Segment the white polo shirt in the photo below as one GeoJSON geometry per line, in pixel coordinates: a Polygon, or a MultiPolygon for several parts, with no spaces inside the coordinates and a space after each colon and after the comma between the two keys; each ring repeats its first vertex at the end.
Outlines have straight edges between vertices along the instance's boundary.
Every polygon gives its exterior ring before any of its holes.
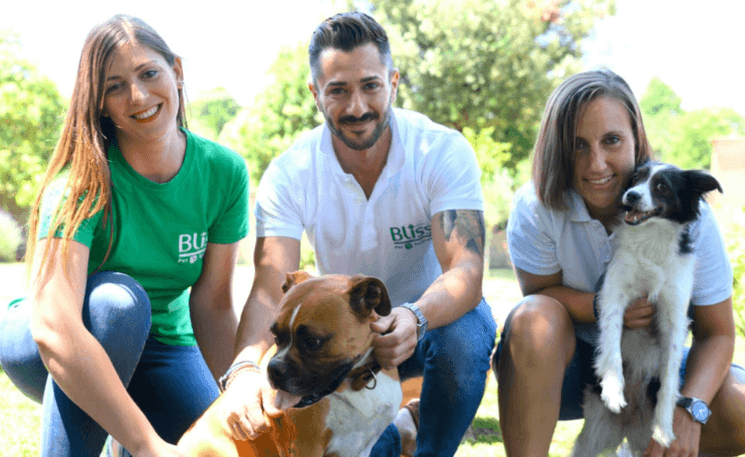
{"type": "Polygon", "coordinates": [[[316,264],[319,273],[364,274],[380,278],[387,286],[393,305],[416,301],[424,291],[442,272],[434,251],[431,236],[431,219],[434,214],[448,210],[483,210],[483,197],[480,184],[480,170],[472,147],[460,133],[435,123],[422,114],[395,108],[391,119],[392,141],[387,162],[368,200],[354,177],[343,171],[333,150],[330,130],[323,124],[298,141],[287,151],[273,160],[263,176],[257,191],[255,214],[257,237],[281,236],[300,239],[304,230],[315,252],[316,264]]]}
{"type": "MultiPolygon", "coordinates": [[[[519,189],[515,195],[507,229],[508,245],[513,265],[526,272],[538,275],[549,275],[562,271],[562,285],[581,291],[595,292],[600,277],[605,271],[615,249],[615,239],[612,233],[609,237],[600,221],[591,218],[580,195],[572,191],[569,211],[563,212],[548,209],[539,202],[532,182],[528,182],[519,189]]],[[[732,295],[732,270],[720,230],[709,205],[703,201],[700,217],[692,223],[690,231],[693,252],[696,256],[693,291],[691,300],[694,305],[703,306],[719,303],[732,295]]],[[[585,336],[595,330],[580,330],[578,325],[577,334],[589,342],[585,336]]]]}

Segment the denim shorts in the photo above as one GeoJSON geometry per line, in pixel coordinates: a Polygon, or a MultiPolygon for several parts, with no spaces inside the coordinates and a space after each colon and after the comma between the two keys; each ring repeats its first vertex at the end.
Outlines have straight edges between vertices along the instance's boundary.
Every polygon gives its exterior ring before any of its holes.
{"type": "MultiPolygon", "coordinates": [[[[560,409],[559,420],[574,420],[583,418],[583,412],[582,407],[585,389],[589,386],[600,386],[594,371],[593,364],[596,346],[582,339],[577,338],[574,356],[566,368],[562,386],[561,405],[560,409]]],[[[503,350],[505,337],[509,332],[512,314],[516,311],[513,309],[507,318],[495,353],[497,364],[503,350]]],[[[684,386],[687,360],[690,349],[684,347],[684,354],[679,373],[680,386],[684,386]]],[[[732,363],[731,370],[740,383],[745,383],[745,369],[739,365],[732,363]]],[[[659,381],[653,381],[648,390],[650,394],[654,395],[659,387],[659,381]]]]}

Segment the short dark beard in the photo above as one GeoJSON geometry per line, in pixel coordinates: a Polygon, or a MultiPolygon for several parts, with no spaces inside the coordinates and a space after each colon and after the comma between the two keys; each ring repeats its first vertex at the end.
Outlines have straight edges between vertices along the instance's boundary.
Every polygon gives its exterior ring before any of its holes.
{"type": "MultiPolygon", "coordinates": [[[[322,104],[319,103],[319,108],[325,119],[328,127],[332,134],[348,147],[354,150],[365,150],[370,148],[376,144],[390,123],[392,108],[390,103],[384,113],[383,118],[377,125],[368,139],[362,142],[357,142],[344,135],[331,118],[327,114],[322,104]]],[[[358,119],[351,116],[347,116],[340,119],[340,123],[360,121],[364,121],[377,118],[378,116],[372,113],[366,113],[358,119]]]]}

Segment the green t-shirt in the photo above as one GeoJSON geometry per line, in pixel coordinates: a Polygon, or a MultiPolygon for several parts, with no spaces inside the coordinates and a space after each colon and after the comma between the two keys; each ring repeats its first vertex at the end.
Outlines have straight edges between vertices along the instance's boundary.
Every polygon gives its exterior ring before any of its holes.
{"type": "MultiPolygon", "coordinates": [[[[74,239],[90,248],[89,275],[96,271],[116,271],[130,275],[142,285],[150,298],[152,310],[151,334],[163,343],[177,345],[196,345],[189,314],[189,291],[200,275],[207,243],[230,244],[244,238],[248,232],[248,175],[245,162],[239,155],[229,149],[184,130],[188,139],[183,165],[172,181],[163,184],[155,183],[138,174],[126,161],[116,145],[111,145],[108,152],[112,179],[112,198],[114,233],[111,252],[105,263],[101,265],[109,245],[109,229],[102,227],[100,212],[85,221],[74,235],[74,239]]],[[[53,212],[59,204],[64,181],[45,192],[41,209],[39,238],[46,237],[53,212]]]]}

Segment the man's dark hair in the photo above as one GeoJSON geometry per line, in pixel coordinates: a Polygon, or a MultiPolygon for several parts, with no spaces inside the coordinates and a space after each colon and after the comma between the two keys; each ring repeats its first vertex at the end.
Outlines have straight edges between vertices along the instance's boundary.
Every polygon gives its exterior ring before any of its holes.
{"type": "Polygon", "coordinates": [[[360,46],[374,43],[378,49],[381,61],[389,70],[393,69],[390,47],[387,35],[383,27],[367,14],[359,12],[338,13],[327,19],[318,26],[312,36],[309,48],[309,60],[314,86],[321,74],[320,63],[320,54],[326,49],[331,48],[349,52],[360,46]]]}

